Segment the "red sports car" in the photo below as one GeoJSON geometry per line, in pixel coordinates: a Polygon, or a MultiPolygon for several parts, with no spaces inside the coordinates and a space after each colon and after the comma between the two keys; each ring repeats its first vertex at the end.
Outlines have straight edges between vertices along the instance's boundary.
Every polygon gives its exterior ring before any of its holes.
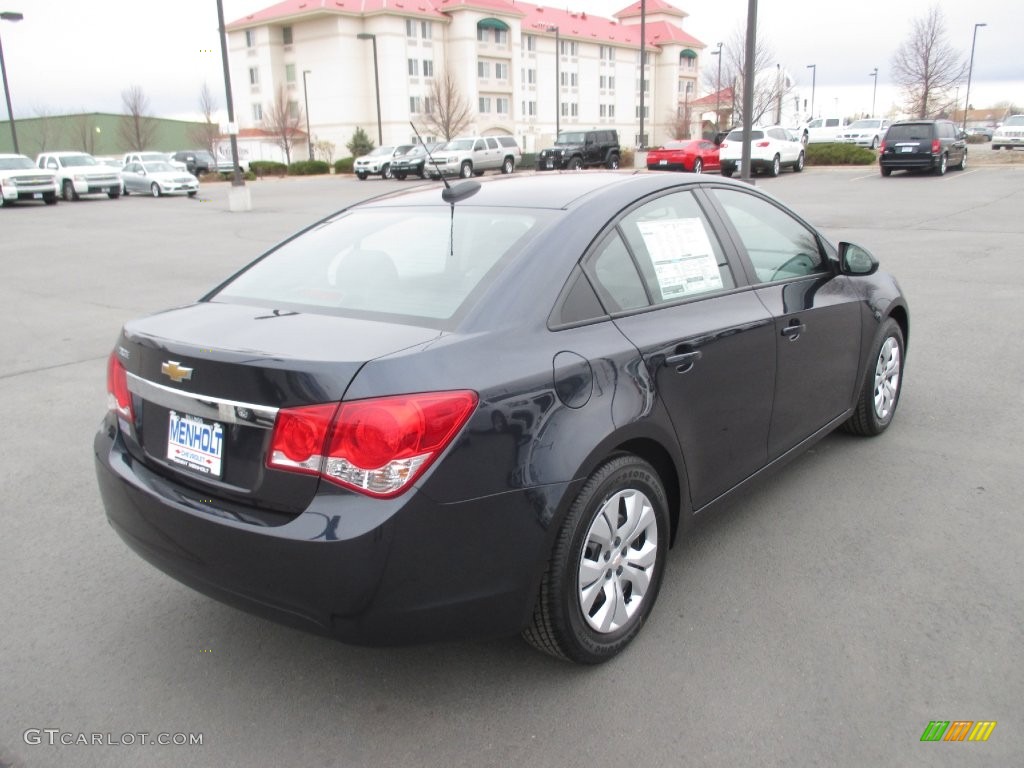
{"type": "Polygon", "coordinates": [[[719,147],[712,142],[705,140],[680,140],[669,142],[659,148],[649,151],[647,158],[647,170],[664,170],[685,171],[697,173],[719,170],[719,147]]]}

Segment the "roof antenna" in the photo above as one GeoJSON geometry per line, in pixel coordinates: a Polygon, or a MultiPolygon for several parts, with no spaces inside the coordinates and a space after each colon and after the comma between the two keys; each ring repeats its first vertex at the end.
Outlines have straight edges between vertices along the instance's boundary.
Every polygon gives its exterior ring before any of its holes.
{"type": "Polygon", "coordinates": [[[468,198],[477,192],[481,186],[479,182],[472,180],[465,181],[453,187],[448,182],[443,172],[438,166],[414,124],[410,120],[410,125],[425,151],[429,160],[437,171],[445,187],[442,193],[442,198],[454,206],[455,202],[468,198]]]}

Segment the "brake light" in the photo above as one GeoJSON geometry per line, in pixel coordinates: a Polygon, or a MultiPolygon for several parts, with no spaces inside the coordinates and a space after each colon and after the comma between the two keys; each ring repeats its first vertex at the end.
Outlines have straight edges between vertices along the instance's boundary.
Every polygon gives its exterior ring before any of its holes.
{"type": "Polygon", "coordinates": [[[932,139],[932,146],[931,150],[932,154],[936,154],[940,153],[941,149],[941,142],[937,139],[932,139]]]}
{"type": "Polygon", "coordinates": [[[884,139],[880,141],[879,150],[880,153],[885,153],[886,143],[884,139]]]}
{"type": "Polygon", "coordinates": [[[719,145],[720,150],[721,149],[724,148],[728,146],[728,143],[724,141],[719,145]]]}
{"type": "Polygon", "coordinates": [[[130,422],[134,420],[130,393],[127,384],[127,374],[123,365],[113,352],[108,359],[107,376],[108,408],[130,422]]]}
{"type": "Polygon", "coordinates": [[[453,391],[378,398],[280,410],[275,423],[267,463],[270,468],[316,475],[344,487],[375,497],[393,497],[405,491],[430,465],[451,442],[465,424],[478,402],[476,393],[469,391],[453,391]]]}
{"type": "Polygon", "coordinates": [[[755,146],[763,148],[768,146],[771,144],[766,140],[762,141],[757,142],[755,146]]]}

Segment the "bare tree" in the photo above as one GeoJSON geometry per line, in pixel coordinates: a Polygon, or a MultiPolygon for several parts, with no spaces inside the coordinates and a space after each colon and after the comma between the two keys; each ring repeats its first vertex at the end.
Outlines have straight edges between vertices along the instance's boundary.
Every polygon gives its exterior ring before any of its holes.
{"type": "Polygon", "coordinates": [[[96,135],[99,129],[95,124],[94,114],[89,113],[85,113],[83,108],[81,112],[74,116],[70,127],[71,135],[83,152],[90,154],[95,152],[96,135]]]}
{"type": "Polygon", "coordinates": [[[213,115],[218,107],[216,100],[206,81],[200,90],[199,107],[204,119],[203,123],[189,130],[189,138],[196,146],[208,150],[211,154],[216,155],[216,143],[220,133],[219,126],[213,119],[213,115]]]}
{"type": "Polygon", "coordinates": [[[122,102],[125,113],[121,120],[119,128],[119,137],[125,148],[140,151],[146,149],[151,145],[157,129],[157,123],[150,114],[150,103],[141,86],[133,85],[121,92],[122,102]]]}
{"type": "Polygon", "coordinates": [[[314,142],[314,153],[316,158],[329,164],[333,164],[334,156],[336,149],[336,145],[328,140],[321,139],[314,142]]]}
{"type": "Polygon", "coordinates": [[[443,75],[435,77],[430,82],[427,110],[420,121],[420,129],[437,136],[443,136],[446,141],[456,137],[469,126],[473,118],[473,113],[466,98],[463,94],[452,74],[446,70],[443,75]]]}
{"type": "Polygon", "coordinates": [[[35,107],[34,111],[38,120],[36,133],[37,145],[37,155],[55,147],[59,147],[63,141],[63,132],[61,123],[53,119],[55,114],[49,109],[44,107],[35,107]]]}
{"type": "MultiPolygon", "coordinates": [[[[757,125],[767,116],[774,118],[778,105],[787,93],[792,90],[792,81],[785,77],[777,77],[777,66],[771,66],[778,59],[766,38],[759,35],[755,45],[754,67],[755,77],[752,115],[753,125],[757,125]]],[[[745,70],[746,38],[745,24],[735,28],[722,50],[721,77],[719,81],[717,64],[704,70],[701,80],[706,89],[713,93],[720,89],[732,86],[733,100],[731,107],[733,116],[743,115],[743,82],[745,70]]],[[[727,105],[722,104],[723,113],[727,105]]]]}
{"type": "Polygon", "coordinates": [[[966,65],[961,56],[947,41],[943,14],[939,6],[934,4],[925,17],[914,20],[909,37],[897,50],[891,61],[892,78],[904,93],[906,111],[920,118],[935,116],[951,104],[950,93],[961,80],[966,70],[966,65]]]}
{"type": "Polygon", "coordinates": [[[285,153],[286,164],[291,165],[291,151],[296,138],[302,133],[300,126],[304,124],[304,116],[301,108],[297,102],[288,100],[286,90],[283,84],[278,89],[273,103],[264,110],[264,125],[267,131],[274,135],[279,145],[285,153]]]}

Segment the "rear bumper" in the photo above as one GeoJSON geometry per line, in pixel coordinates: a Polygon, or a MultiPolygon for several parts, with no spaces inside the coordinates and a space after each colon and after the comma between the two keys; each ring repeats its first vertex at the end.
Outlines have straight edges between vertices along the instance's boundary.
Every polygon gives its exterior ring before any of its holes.
{"type": "Polygon", "coordinates": [[[934,155],[923,156],[919,155],[908,158],[902,158],[898,156],[883,155],[879,159],[879,163],[881,167],[891,170],[930,170],[939,166],[940,156],[934,155]]]}
{"type": "MultiPolygon", "coordinates": [[[[318,494],[304,512],[280,526],[244,523],[216,507],[216,499],[204,506],[172,479],[151,472],[125,452],[115,430],[103,426],[93,442],[98,482],[110,525],[137,554],[175,579],[218,600],[286,624],[358,644],[392,645],[452,638],[504,636],[518,632],[528,620],[550,543],[547,526],[537,517],[536,489],[510,492],[452,504],[439,504],[417,489],[395,500],[375,500],[340,491],[318,494]]],[[[563,494],[571,489],[568,485],[543,488],[543,496],[563,494]]]]}

